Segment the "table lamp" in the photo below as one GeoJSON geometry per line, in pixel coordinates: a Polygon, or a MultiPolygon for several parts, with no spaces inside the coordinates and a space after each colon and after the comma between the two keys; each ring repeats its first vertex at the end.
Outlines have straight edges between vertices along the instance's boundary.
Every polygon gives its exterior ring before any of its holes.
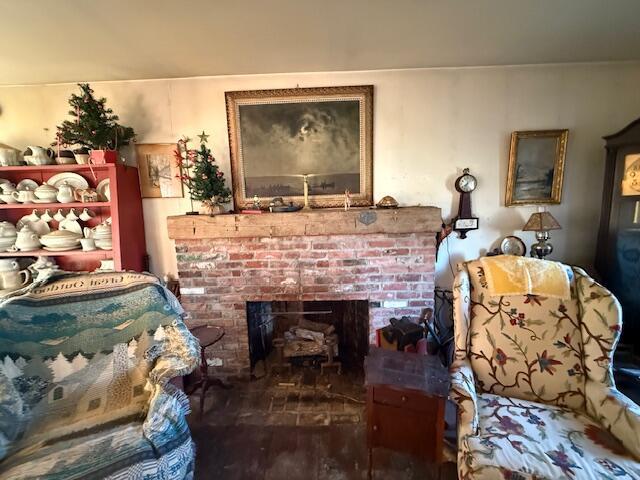
{"type": "Polygon", "coordinates": [[[550,230],[562,229],[557,220],[547,211],[539,212],[533,213],[523,228],[523,231],[535,231],[535,236],[538,241],[531,246],[531,256],[541,259],[553,252],[553,246],[548,242],[550,230]]]}

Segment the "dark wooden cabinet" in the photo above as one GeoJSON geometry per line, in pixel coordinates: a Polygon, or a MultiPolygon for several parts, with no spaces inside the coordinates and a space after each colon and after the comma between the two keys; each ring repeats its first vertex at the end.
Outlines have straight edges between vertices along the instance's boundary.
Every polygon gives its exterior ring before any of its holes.
{"type": "Polygon", "coordinates": [[[445,398],[427,395],[423,392],[408,390],[396,390],[392,388],[381,386],[368,388],[367,410],[368,414],[368,442],[369,448],[382,447],[411,454],[430,462],[438,463],[442,461],[445,424],[444,420],[445,398]]]}
{"type": "Polygon", "coordinates": [[[449,388],[449,377],[447,369],[441,364],[438,357],[408,353],[372,347],[365,361],[365,381],[367,388],[367,441],[369,453],[369,473],[371,477],[374,447],[382,447],[411,454],[427,461],[439,464],[443,459],[443,453],[445,422],[445,406],[449,388]]]}
{"type": "Polygon", "coordinates": [[[605,137],[606,160],[603,199],[596,257],[596,267],[605,286],[611,290],[621,303],[623,311],[623,325],[622,342],[633,346],[636,353],[640,353],[640,118],[616,133],[605,137]]]}

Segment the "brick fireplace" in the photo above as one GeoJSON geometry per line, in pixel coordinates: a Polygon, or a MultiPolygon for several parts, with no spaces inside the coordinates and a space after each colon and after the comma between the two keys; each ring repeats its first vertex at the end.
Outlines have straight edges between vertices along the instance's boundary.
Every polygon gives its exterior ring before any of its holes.
{"type": "Polygon", "coordinates": [[[389,318],[407,315],[417,318],[425,307],[432,307],[435,269],[435,234],[441,226],[440,209],[433,207],[411,207],[394,210],[317,210],[306,212],[255,215],[177,216],[168,218],[169,236],[175,243],[183,306],[190,315],[186,322],[190,327],[207,324],[225,327],[226,334],[223,340],[207,352],[211,361],[221,372],[235,376],[248,376],[250,368],[246,302],[367,300],[369,307],[369,342],[375,342],[375,330],[387,324],[389,318]]]}

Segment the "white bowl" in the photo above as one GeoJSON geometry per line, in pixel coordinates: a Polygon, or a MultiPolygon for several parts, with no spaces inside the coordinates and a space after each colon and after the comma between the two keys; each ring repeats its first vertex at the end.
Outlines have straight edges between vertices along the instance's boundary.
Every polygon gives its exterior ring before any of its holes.
{"type": "Polygon", "coordinates": [[[56,157],[55,160],[56,164],[77,164],[76,159],[73,157],[56,157]]]}
{"type": "Polygon", "coordinates": [[[107,240],[96,240],[95,243],[97,248],[104,250],[111,250],[112,248],[112,241],[110,238],[107,242],[107,240]]]}

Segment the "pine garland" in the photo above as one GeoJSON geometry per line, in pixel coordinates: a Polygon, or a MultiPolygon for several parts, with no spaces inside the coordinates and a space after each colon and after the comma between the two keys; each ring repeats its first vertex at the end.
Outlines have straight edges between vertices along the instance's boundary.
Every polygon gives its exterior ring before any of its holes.
{"type": "Polygon", "coordinates": [[[116,149],[121,146],[129,144],[135,137],[134,130],[130,127],[126,127],[117,123],[119,117],[113,113],[111,108],[106,107],[106,97],[95,99],[93,90],[88,83],[79,83],[81,95],[72,94],[69,100],[70,109],[68,114],[75,120],[66,120],[57,127],[57,140],[52,144],[65,146],[76,145],[89,149],[97,150],[106,149],[116,149]]]}

